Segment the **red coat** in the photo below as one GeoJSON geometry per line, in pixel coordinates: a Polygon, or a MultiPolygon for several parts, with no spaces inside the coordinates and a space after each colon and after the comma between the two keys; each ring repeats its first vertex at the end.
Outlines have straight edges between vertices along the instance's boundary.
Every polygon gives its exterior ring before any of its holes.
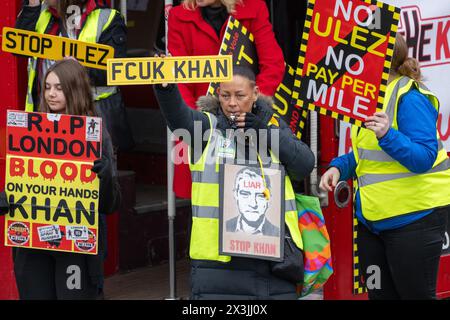
{"type": "MultiPolygon", "coordinates": [[[[257,84],[263,94],[273,96],[284,75],[284,59],[282,51],[275,38],[269,18],[267,6],[263,0],[244,0],[242,5],[236,5],[236,12],[232,15],[239,21],[254,35],[260,71],[256,78],[257,84]]],[[[174,56],[215,55],[219,53],[223,35],[225,31],[226,23],[222,26],[220,40],[212,27],[203,19],[200,9],[188,10],[181,5],[171,9],[168,24],[168,50],[174,56]]],[[[177,165],[175,168],[174,189],[176,196],[190,198],[191,180],[188,165],[177,165]]],[[[191,84],[179,84],[178,86],[181,94],[186,103],[192,108],[196,108],[195,103],[199,97],[206,94],[209,83],[193,83],[191,84]]]]}
{"type": "MultiPolygon", "coordinates": [[[[236,12],[232,15],[238,20],[254,35],[256,48],[258,55],[260,73],[257,76],[256,81],[262,93],[266,95],[273,96],[277,88],[283,77],[285,68],[283,53],[276,40],[270,23],[268,10],[264,0],[244,0],[242,5],[236,5],[236,12]]],[[[198,7],[194,11],[188,10],[181,5],[171,9],[169,16],[168,43],[169,52],[174,56],[211,55],[216,55],[220,52],[220,47],[226,24],[222,27],[220,40],[212,27],[203,18],[198,7]]],[[[209,83],[202,83],[198,84],[179,84],[180,91],[186,103],[194,109],[197,98],[206,94],[209,83]]]]}

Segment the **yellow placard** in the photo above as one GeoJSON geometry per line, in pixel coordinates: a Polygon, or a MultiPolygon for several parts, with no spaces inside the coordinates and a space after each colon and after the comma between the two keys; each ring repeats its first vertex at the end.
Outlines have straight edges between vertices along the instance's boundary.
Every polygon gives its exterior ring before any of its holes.
{"type": "Polygon", "coordinates": [[[114,48],[110,46],[75,40],[63,37],[42,34],[25,30],[3,27],[2,51],[7,52],[52,60],[60,60],[67,56],[71,56],[75,58],[83,65],[87,67],[106,70],[107,66],[107,60],[114,58],[114,48]]]}
{"type": "Polygon", "coordinates": [[[92,171],[93,161],[101,157],[102,128],[101,118],[16,111],[7,111],[5,186],[10,206],[9,214],[5,216],[4,233],[4,244],[8,246],[96,255],[98,250],[99,185],[100,181],[96,173],[92,171]]]}
{"type": "Polygon", "coordinates": [[[133,85],[146,84],[169,83],[179,83],[220,82],[231,81],[232,77],[232,55],[224,56],[199,56],[169,57],[161,58],[157,57],[151,58],[136,58],[114,59],[108,60],[107,77],[108,81],[108,85],[133,85]]]}
{"type": "Polygon", "coordinates": [[[99,178],[91,172],[92,164],[80,162],[69,162],[61,160],[21,157],[7,155],[6,168],[6,176],[8,190],[14,195],[14,208],[10,217],[17,221],[30,221],[43,224],[52,223],[62,225],[74,224],[89,227],[97,227],[97,218],[99,178]],[[29,211],[32,207],[36,208],[29,211]]]}

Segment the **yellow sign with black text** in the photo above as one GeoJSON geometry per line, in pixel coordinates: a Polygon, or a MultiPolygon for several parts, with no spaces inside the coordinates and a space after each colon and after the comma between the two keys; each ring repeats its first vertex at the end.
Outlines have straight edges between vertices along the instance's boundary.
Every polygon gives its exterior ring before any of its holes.
{"type": "Polygon", "coordinates": [[[107,60],[114,58],[114,48],[110,46],[75,40],[63,37],[42,34],[35,32],[28,31],[6,27],[3,30],[2,51],[22,55],[53,60],[60,60],[67,56],[71,56],[78,60],[83,65],[87,67],[106,70],[107,66],[107,60]]]}
{"type": "Polygon", "coordinates": [[[155,58],[134,58],[114,59],[108,60],[108,67],[107,71],[108,85],[136,85],[147,84],[170,83],[187,83],[210,82],[220,82],[231,81],[232,77],[232,55],[224,56],[196,56],[155,58]]]}
{"type": "Polygon", "coordinates": [[[97,117],[77,116],[28,112],[9,110],[7,114],[5,184],[4,188],[7,193],[10,209],[5,218],[4,235],[4,245],[15,247],[96,255],[98,251],[99,223],[99,195],[100,179],[92,169],[93,162],[102,157],[102,119],[97,117]]]}

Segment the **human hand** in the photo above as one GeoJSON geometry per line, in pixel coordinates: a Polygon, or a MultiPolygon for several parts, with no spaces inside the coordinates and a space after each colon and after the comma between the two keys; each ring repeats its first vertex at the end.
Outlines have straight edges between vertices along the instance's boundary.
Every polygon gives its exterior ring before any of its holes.
{"type": "Polygon", "coordinates": [[[383,112],[377,112],[372,116],[370,116],[366,118],[365,124],[366,128],[373,131],[378,139],[380,139],[387,133],[390,128],[390,123],[389,118],[387,114],[383,112]]]}
{"type": "Polygon", "coordinates": [[[337,183],[338,183],[340,176],[340,171],[335,167],[331,167],[322,175],[321,180],[319,186],[322,190],[331,192],[335,188],[337,183]]]}
{"type": "Polygon", "coordinates": [[[66,56],[62,59],[67,60],[73,60],[78,62],[78,61],[75,57],[71,56],[66,56]]]}
{"type": "Polygon", "coordinates": [[[243,128],[247,129],[252,128],[257,130],[262,129],[268,129],[267,123],[264,123],[264,120],[260,117],[251,112],[249,113],[243,113],[239,115],[236,119],[236,124],[238,128],[243,128]]]}
{"type": "MultiPolygon", "coordinates": [[[[158,54],[155,53],[154,56],[155,57],[165,58],[166,57],[166,54],[162,53],[158,55],[158,54]]],[[[160,84],[163,88],[167,88],[169,84],[170,83],[164,83],[160,84]]],[[[171,55],[169,52],[167,55],[169,57],[171,57],[171,55]]]]}
{"type": "Polygon", "coordinates": [[[9,212],[10,206],[7,197],[6,193],[3,191],[4,192],[0,192],[0,216],[5,215],[9,212]]]}
{"type": "Polygon", "coordinates": [[[111,164],[109,159],[104,155],[102,155],[102,158],[95,160],[93,166],[91,170],[96,173],[99,178],[101,179],[107,176],[108,172],[111,172],[111,164]]]}

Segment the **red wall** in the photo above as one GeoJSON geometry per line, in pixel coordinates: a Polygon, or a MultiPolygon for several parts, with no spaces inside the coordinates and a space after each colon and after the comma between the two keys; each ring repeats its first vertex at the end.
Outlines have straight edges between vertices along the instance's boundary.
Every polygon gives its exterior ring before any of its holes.
{"type": "MultiPolygon", "coordinates": [[[[23,109],[26,84],[26,63],[25,59],[19,59],[8,53],[4,53],[0,50],[0,69],[2,73],[0,77],[0,185],[0,189],[4,189],[5,155],[5,142],[6,112],[7,109],[23,109]],[[19,93],[19,87],[23,89],[19,93]],[[17,74],[20,69],[20,76],[17,74]]],[[[17,299],[18,296],[16,288],[12,262],[12,249],[3,246],[3,237],[0,241],[0,299],[17,299]]],[[[14,1],[2,1],[2,10],[0,10],[0,30],[5,26],[14,27],[15,19],[17,15],[21,0],[14,1]]],[[[0,234],[4,235],[4,218],[0,216],[0,234]]]]}

